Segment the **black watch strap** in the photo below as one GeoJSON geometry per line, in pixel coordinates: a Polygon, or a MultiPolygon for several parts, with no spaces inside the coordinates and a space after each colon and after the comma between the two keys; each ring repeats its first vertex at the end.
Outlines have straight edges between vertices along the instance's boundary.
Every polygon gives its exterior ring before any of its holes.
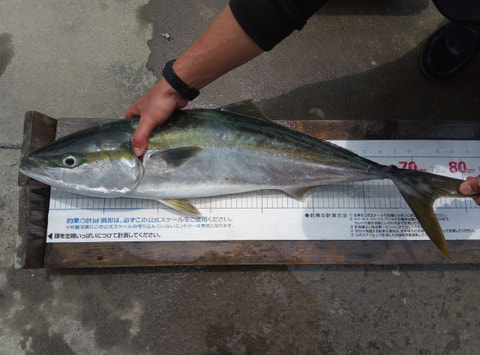
{"type": "Polygon", "coordinates": [[[165,80],[184,98],[190,101],[194,100],[199,94],[199,91],[189,86],[180,78],[176,74],[173,69],[173,63],[175,62],[175,58],[166,63],[165,67],[163,69],[162,74],[165,80]]]}

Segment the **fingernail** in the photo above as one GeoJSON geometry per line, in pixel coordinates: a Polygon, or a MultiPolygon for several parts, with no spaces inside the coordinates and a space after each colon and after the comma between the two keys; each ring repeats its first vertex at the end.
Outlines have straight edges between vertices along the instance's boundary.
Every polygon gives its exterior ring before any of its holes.
{"type": "Polygon", "coordinates": [[[133,147],[133,151],[136,156],[141,156],[143,153],[142,149],[138,147],[133,147]]]}
{"type": "Polygon", "coordinates": [[[461,193],[467,195],[472,194],[473,191],[471,186],[468,184],[465,183],[460,185],[459,190],[461,193]]]}

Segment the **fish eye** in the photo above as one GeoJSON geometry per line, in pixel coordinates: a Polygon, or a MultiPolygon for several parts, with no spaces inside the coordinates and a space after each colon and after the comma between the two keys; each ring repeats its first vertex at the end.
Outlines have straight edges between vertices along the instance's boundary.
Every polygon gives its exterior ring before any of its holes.
{"type": "Polygon", "coordinates": [[[77,160],[74,156],[70,155],[66,156],[65,156],[62,161],[63,165],[68,168],[72,168],[76,166],[77,164],[77,160]]]}

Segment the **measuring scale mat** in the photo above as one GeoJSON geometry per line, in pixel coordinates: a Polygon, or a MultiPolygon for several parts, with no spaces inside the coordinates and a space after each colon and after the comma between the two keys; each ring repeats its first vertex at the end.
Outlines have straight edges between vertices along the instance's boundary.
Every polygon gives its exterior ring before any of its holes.
{"type": "MultiPolygon", "coordinates": [[[[315,188],[308,193],[304,201],[298,201],[278,191],[259,191],[242,194],[193,199],[188,200],[200,210],[201,216],[190,217],[182,216],[157,201],[120,198],[93,198],[74,194],[55,188],[51,188],[51,194],[47,233],[49,243],[63,242],[190,241],[237,240],[429,240],[424,231],[391,180],[374,180],[366,182],[332,184],[315,188]]],[[[480,174],[480,141],[398,140],[362,140],[358,141],[331,141],[364,157],[385,165],[394,165],[400,168],[419,170],[461,179],[480,174]]],[[[470,198],[438,198],[433,207],[447,239],[480,239],[480,208],[470,198]]]]}

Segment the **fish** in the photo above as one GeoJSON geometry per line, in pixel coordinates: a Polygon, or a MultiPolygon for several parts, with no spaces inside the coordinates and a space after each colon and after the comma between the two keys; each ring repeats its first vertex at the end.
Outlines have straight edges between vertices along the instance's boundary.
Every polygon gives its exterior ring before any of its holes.
{"type": "Polygon", "coordinates": [[[433,209],[433,202],[441,196],[466,197],[457,191],[462,180],[415,170],[404,169],[391,165],[387,166],[365,158],[330,142],[316,138],[276,123],[266,118],[250,103],[243,102],[214,109],[188,109],[175,111],[168,120],[154,129],[148,139],[148,147],[143,156],[138,157],[133,153],[131,138],[139,122],[139,118],[122,119],[73,133],[27,155],[22,160],[19,168],[21,173],[42,183],[82,195],[110,198],[124,197],[157,200],[182,214],[197,215],[201,212],[187,200],[194,198],[243,193],[260,190],[279,190],[296,199],[303,200],[310,190],[316,187],[347,182],[389,179],[395,184],[430,239],[444,256],[451,258],[443,231],[433,209]]]}

